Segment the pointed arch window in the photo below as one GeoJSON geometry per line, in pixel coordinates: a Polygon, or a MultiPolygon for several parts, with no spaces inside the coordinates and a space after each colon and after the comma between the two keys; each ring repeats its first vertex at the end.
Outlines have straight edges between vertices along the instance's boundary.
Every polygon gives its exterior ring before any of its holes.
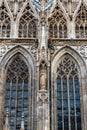
{"type": "Polygon", "coordinates": [[[53,12],[52,11],[52,16],[48,19],[49,29],[49,38],[67,38],[67,22],[64,16],[63,17],[63,13],[58,4],[57,2],[57,4],[53,12]]]}
{"type": "Polygon", "coordinates": [[[77,16],[75,22],[75,28],[76,38],[87,38],[87,10],[83,4],[82,4],[77,14],[77,16]]]}
{"type": "Polygon", "coordinates": [[[77,67],[75,63],[70,57],[69,55],[66,55],[59,64],[58,68],[57,69],[57,80],[56,78],[57,82],[57,122],[58,130],[79,130],[83,129],[81,127],[81,111],[80,107],[81,109],[80,102],[80,91],[79,82],[78,71],[77,67]]]}
{"type": "Polygon", "coordinates": [[[33,12],[30,7],[29,5],[29,3],[23,12],[23,14],[21,18],[20,17],[19,26],[19,37],[21,37],[24,38],[22,37],[27,38],[36,38],[37,27],[36,26],[36,20],[33,15],[33,12]]]}
{"type": "Polygon", "coordinates": [[[10,119],[9,117],[10,126],[10,130],[19,130],[21,127],[21,118],[23,112],[24,114],[24,124],[25,130],[28,130],[28,118],[29,112],[28,114],[29,101],[28,96],[29,98],[29,73],[28,73],[29,71],[27,66],[25,62],[22,60],[20,55],[17,55],[11,62],[8,67],[7,72],[6,82],[6,86],[5,103],[5,109],[9,108],[10,119]]]}
{"type": "Polygon", "coordinates": [[[4,3],[2,3],[2,6],[0,8],[0,37],[10,37],[10,18],[7,11],[6,6],[5,8],[4,3]]]}

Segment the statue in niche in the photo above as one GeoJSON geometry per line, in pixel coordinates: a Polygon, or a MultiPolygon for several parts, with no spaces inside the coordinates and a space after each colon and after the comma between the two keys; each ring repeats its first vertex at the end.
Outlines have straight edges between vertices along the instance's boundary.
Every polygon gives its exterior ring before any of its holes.
{"type": "Polygon", "coordinates": [[[40,90],[45,90],[46,88],[46,82],[47,72],[46,74],[47,68],[46,63],[43,61],[40,66],[40,90]]]}
{"type": "Polygon", "coordinates": [[[40,89],[46,89],[46,74],[44,73],[40,75],[40,89]]]}

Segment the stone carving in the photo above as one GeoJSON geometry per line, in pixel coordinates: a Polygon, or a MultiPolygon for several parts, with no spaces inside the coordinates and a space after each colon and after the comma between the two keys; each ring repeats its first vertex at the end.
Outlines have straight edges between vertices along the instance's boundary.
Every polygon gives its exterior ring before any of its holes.
{"type": "Polygon", "coordinates": [[[45,71],[42,75],[41,73],[40,80],[40,85],[41,87],[39,88],[44,89],[45,89],[46,85],[46,74],[45,71]]]}
{"type": "Polygon", "coordinates": [[[83,45],[81,46],[80,46],[79,50],[81,55],[84,57],[87,57],[87,45],[83,45]]]}
{"type": "Polygon", "coordinates": [[[0,45],[0,61],[6,53],[14,47],[16,47],[18,45],[22,46],[28,50],[28,51],[32,53],[32,55],[35,57],[36,61],[38,57],[37,56],[38,52],[37,45],[35,44],[31,45],[33,44],[28,44],[22,43],[24,44],[17,43],[13,43],[9,44],[11,43],[6,43],[6,41],[3,41],[0,45]]]}
{"type": "Polygon", "coordinates": [[[83,58],[87,58],[87,45],[82,45],[80,46],[72,46],[72,48],[74,48],[83,58]]]}
{"type": "Polygon", "coordinates": [[[48,94],[46,90],[40,90],[38,93],[38,100],[39,104],[45,103],[48,102],[48,94]]]}
{"type": "Polygon", "coordinates": [[[40,65],[40,90],[46,90],[46,85],[47,87],[46,83],[47,81],[46,80],[47,74],[46,70],[47,72],[47,67],[45,61],[42,61],[40,65]]]}
{"type": "Polygon", "coordinates": [[[7,46],[5,44],[1,44],[0,47],[0,57],[2,57],[7,51],[7,46]]]}

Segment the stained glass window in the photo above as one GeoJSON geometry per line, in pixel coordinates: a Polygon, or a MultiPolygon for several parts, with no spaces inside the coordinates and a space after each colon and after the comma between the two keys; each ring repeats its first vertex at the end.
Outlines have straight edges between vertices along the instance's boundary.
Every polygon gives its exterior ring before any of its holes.
{"type": "Polygon", "coordinates": [[[72,59],[71,59],[67,54],[59,64],[57,71],[57,122],[58,130],[79,130],[83,129],[81,127],[81,111],[80,107],[81,109],[80,102],[80,97],[79,82],[78,71],[77,67],[72,59]]]}
{"type": "Polygon", "coordinates": [[[28,105],[29,100],[28,102],[29,93],[28,89],[29,85],[29,79],[28,68],[24,61],[23,61],[19,55],[15,57],[8,67],[7,71],[6,86],[5,104],[5,109],[9,108],[10,120],[10,130],[19,130],[21,126],[21,117],[23,112],[24,114],[24,124],[25,130],[28,130],[28,107],[29,103],[28,105]]]}

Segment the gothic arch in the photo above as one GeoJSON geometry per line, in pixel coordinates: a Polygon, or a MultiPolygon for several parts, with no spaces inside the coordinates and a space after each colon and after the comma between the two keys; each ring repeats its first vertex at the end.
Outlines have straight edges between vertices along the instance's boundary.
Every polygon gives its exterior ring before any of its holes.
{"type": "Polygon", "coordinates": [[[76,61],[79,67],[79,69],[82,64],[85,68],[86,66],[86,65],[83,59],[78,52],[77,53],[74,49],[67,45],[65,45],[65,46],[60,49],[60,50],[55,53],[52,59],[52,72],[55,64],[56,65],[57,60],[61,58],[59,57],[61,57],[65,54],[67,53],[71,55],[76,61]],[[77,56],[79,59],[79,63],[77,60],[77,56]]]}
{"type": "Polygon", "coordinates": [[[2,4],[4,1],[4,4],[8,12],[10,18],[13,19],[13,16],[10,9],[8,5],[7,0],[2,0],[2,4]]]}
{"type": "Polygon", "coordinates": [[[57,111],[56,112],[54,111],[56,104],[56,100],[57,100],[56,98],[57,96],[55,92],[57,91],[57,87],[56,82],[57,74],[56,74],[58,66],[59,63],[64,56],[68,55],[70,58],[71,56],[71,58],[77,66],[78,70],[79,80],[80,81],[79,84],[80,97],[81,109],[81,116],[82,126],[83,130],[84,130],[86,124],[83,123],[87,120],[83,117],[83,114],[86,109],[84,105],[83,105],[85,101],[84,96],[85,95],[84,90],[84,88],[86,92],[86,84],[83,83],[86,82],[87,72],[85,63],[81,56],[73,49],[71,47],[67,46],[66,46],[64,47],[57,52],[54,56],[52,62],[52,87],[51,85],[52,93],[52,97],[54,97],[54,99],[52,99],[52,105],[53,103],[52,108],[52,114],[54,115],[52,121],[53,124],[51,125],[55,124],[54,128],[52,129],[56,130],[57,128],[56,124],[57,118],[56,113],[57,111]],[[55,114],[53,114],[54,112],[55,114]]]}
{"type": "Polygon", "coordinates": [[[36,18],[37,18],[37,13],[31,1],[28,2],[26,1],[23,6],[17,17],[17,19],[18,23],[23,14],[23,12],[25,9],[27,5],[28,4],[29,4],[32,11],[32,15],[36,18]]]}
{"type": "Polygon", "coordinates": [[[32,56],[31,52],[28,52],[25,48],[20,45],[16,45],[16,46],[12,48],[12,49],[7,52],[7,53],[3,58],[1,62],[1,65],[5,66],[5,69],[9,61],[12,57],[18,53],[20,53],[24,58],[25,56],[25,58],[27,62],[27,64],[29,64],[32,68],[33,72],[35,68],[34,64],[35,66],[35,61],[33,56],[32,56]],[[28,57],[30,58],[27,58],[28,57]]]}
{"type": "MultiPolygon", "coordinates": [[[[11,66],[11,63],[15,61],[17,58],[18,57],[21,62],[21,59],[23,63],[24,61],[24,65],[25,63],[28,69],[27,74],[28,72],[29,78],[29,84],[28,82],[29,88],[29,98],[28,96],[29,100],[29,105],[28,103],[29,107],[28,110],[29,114],[28,119],[29,120],[28,123],[29,130],[34,127],[33,124],[34,123],[36,127],[35,121],[36,123],[36,118],[35,120],[36,114],[35,110],[36,106],[36,94],[35,91],[36,93],[35,78],[35,62],[33,56],[25,49],[21,46],[19,45],[17,45],[8,52],[7,53],[4,57],[1,62],[1,66],[4,66],[5,68],[4,80],[8,79],[6,77],[8,70],[10,64],[11,66]],[[34,115],[31,114],[34,112],[34,115]],[[33,96],[34,94],[35,96],[33,96]],[[34,118],[31,118],[32,117],[34,118]]],[[[5,95],[3,95],[4,96],[3,98],[5,102],[5,95]]],[[[6,85],[6,81],[4,81],[5,87],[6,85]]],[[[4,90],[4,94],[5,92],[6,87],[4,90]]],[[[2,108],[4,111],[4,106],[2,108]]]]}

